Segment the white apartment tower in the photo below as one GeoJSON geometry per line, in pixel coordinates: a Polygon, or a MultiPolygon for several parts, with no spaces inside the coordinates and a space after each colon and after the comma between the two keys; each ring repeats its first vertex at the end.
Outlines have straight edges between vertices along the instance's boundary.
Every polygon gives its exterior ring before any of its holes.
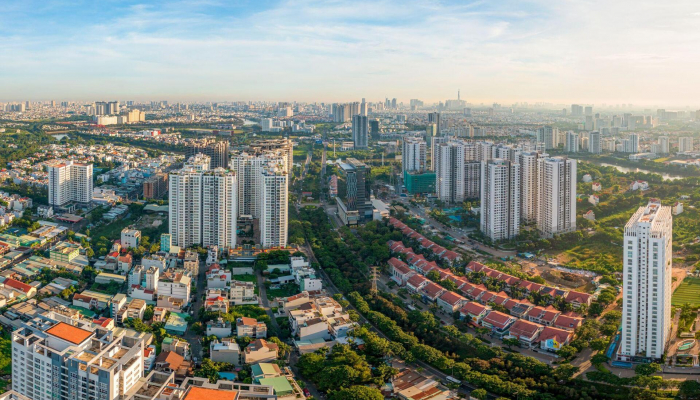
{"type": "Polygon", "coordinates": [[[62,163],[48,166],[49,183],[48,197],[50,205],[57,206],[62,206],[70,202],[88,203],[92,200],[93,188],[93,168],[92,164],[76,163],[72,161],[62,163]]]}
{"type": "Polygon", "coordinates": [[[601,136],[599,131],[594,131],[589,133],[588,149],[590,153],[597,154],[601,154],[602,150],[601,136]]]}
{"type": "Polygon", "coordinates": [[[567,131],[566,136],[566,140],[565,151],[571,153],[577,153],[579,150],[579,135],[575,132],[571,131],[567,131]]]}
{"type": "Polygon", "coordinates": [[[479,196],[480,188],[479,184],[481,164],[474,160],[476,153],[476,148],[473,144],[457,140],[439,144],[435,150],[436,193],[438,198],[442,201],[452,203],[461,202],[469,198],[474,198],[479,196]]]}
{"type": "Polygon", "coordinates": [[[535,152],[524,152],[519,154],[518,161],[520,165],[520,172],[521,182],[520,180],[521,221],[526,224],[531,224],[537,221],[538,190],[540,186],[538,181],[539,177],[538,172],[538,163],[539,153],[535,152]]]}
{"type": "Polygon", "coordinates": [[[538,159],[538,173],[537,220],[537,228],[544,237],[552,237],[556,235],[576,231],[576,195],[577,167],[576,160],[562,157],[549,157],[538,159]]]}
{"type": "Polygon", "coordinates": [[[671,332],[672,259],[672,218],[671,207],[663,207],[659,202],[651,202],[646,206],[640,207],[627,223],[624,230],[623,301],[622,334],[617,356],[618,360],[631,361],[638,357],[657,360],[662,357],[671,332]]]}
{"type": "Polygon", "coordinates": [[[260,227],[261,243],[264,248],[269,248],[276,247],[283,248],[287,246],[288,232],[288,175],[281,164],[277,166],[269,166],[262,169],[261,174],[262,187],[260,201],[260,227]]]}
{"type": "Polygon", "coordinates": [[[633,153],[637,153],[639,150],[639,135],[635,133],[631,133],[629,136],[629,145],[630,147],[628,152],[633,153]]]}
{"type": "Polygon", "coordinates": [[[222,248],[236,248],[236,232],[238,197],[237,179],[235,173],[221,168],[211,171],[204,172],[202,178],[202,245],[206,247],[211,246],[218,246],[222,248]]]}
{"type": "Polygon", "coordinates": [[[553,149],[558,146],[558,129],[551,126],[545,126],[538,129],[537,134],[537,142],[544,143],[546,150],[553,149]]]}
{"type": "Polygon", "coordinates": [[[693,137],[679,137],[679,146],[678,151],[681,152],[692,152],[694,148],[694,143],[693,137]]]}
{"type": "Polygon", "coordinates": [[[423,139],[414,137],[408,137],[403,140],[402,160],[403,172],[422,171],[426,169],[426,150],[427,148],[426,143],[423,139]]]}
{"type": "Polygon", "coordinates": [[[181,170],[172,172],[169,177],[169,225],[172,243],[183,248],[195,245],[227,247],[236,247],[236,231],[238,196],[238,190],[235,172],[230,171],[220,168],[209,170],[209,157],[199,154],[190,159],[181,170]]]}
{"type": "Polygon", "coordinates": [[[84,399],[107,400],[124,398],[130,390],[136,386],[143,373],[144,338],[128,336],[124,331],[116,335],[113,331],[92,328],[89,323],[50,312],[24,323],[22,327],[12,332],[12,386],[15,391],[33,400],[53,400],[57,399],[76,400],[84,399]]]}
{"type": "Polygon", "coordinates": [[[288,165],[288,156],[282,151],[266,151],[260,154],[253,154],[244,152],[232,156],[230,160],[230,168],[236,172],[238,189],[238,197],[237,216],[245,215],[249,215],[253,218],[260,218],[260,211],[259,206],[262,187],[261,174],[262,169],[269,165],[288,165]]]}
{"type": "Polygon", "coordinates": [[[670,144],[669,137],[667,136],[660,136],[658,139],[658,143],[659,153],[664,154],[669,154],[670,152],[670,144]]]}
{"type": "Polygon", "coordinates": [[[493,159],[481,164],[481,209],[480,226],[483,233],[494,241],[511,239],[519,234],[520,226],[520,164],[511,161],[499,159],[493,159]]]}

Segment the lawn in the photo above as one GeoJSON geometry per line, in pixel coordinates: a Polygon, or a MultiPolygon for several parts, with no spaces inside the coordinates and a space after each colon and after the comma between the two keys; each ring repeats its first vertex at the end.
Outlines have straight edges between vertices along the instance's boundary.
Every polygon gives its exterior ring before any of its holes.
{"type": "Polygon", "coordinates": [[[700,278],[686,277],[673,294],[672,299],[672,306],[681,306],[687,303],[695,308],[700,307],[700,278]]]}
{"type": "Polygon", "coordinates": [[[232,280],[247,282],[257,282],[257,278],[255,275],[251,274],[242,274],[240,275],[234,275],[232,276],[232,280]]]}

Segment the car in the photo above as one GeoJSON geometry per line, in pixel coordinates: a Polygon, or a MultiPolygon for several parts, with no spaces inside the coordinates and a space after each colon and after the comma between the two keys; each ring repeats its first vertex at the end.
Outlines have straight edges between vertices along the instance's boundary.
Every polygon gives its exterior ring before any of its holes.
{"type": "Polygon", "coordinates": [[[308,397],[311,396],[311,395],[308,389],[306,388],[303,389],[304,396],[308,397]]]}

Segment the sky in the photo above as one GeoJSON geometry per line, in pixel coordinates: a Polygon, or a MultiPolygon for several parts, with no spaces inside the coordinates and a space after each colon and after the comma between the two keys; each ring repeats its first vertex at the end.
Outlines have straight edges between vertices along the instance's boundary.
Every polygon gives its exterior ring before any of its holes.
{"type": "Polygon", "coordinates": [[[414,98],[430,102],[456,98],[458,88],[462,98],[474,104],[495,102],[531,102],[689,106],[700,105],[700,3],[694,0],[649,1],[614,0],[450,1],[428,0],[280,0],[97,1],[3,0],[0,12],[0,101],[41,100],[110,100],[228,101],[241,100],[300,101],[377,101],[395,97],[404,102],[414,98]]]}

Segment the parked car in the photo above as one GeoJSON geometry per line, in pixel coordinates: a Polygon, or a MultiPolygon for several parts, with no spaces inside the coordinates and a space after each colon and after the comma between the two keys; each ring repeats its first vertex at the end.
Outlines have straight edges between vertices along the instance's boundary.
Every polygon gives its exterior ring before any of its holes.
{"type": "Polygon", "coordinates": [[[308,389],[306,388],[303,389],[304,396],[308,397],[311,396],[311,395],[308,389]]]}

